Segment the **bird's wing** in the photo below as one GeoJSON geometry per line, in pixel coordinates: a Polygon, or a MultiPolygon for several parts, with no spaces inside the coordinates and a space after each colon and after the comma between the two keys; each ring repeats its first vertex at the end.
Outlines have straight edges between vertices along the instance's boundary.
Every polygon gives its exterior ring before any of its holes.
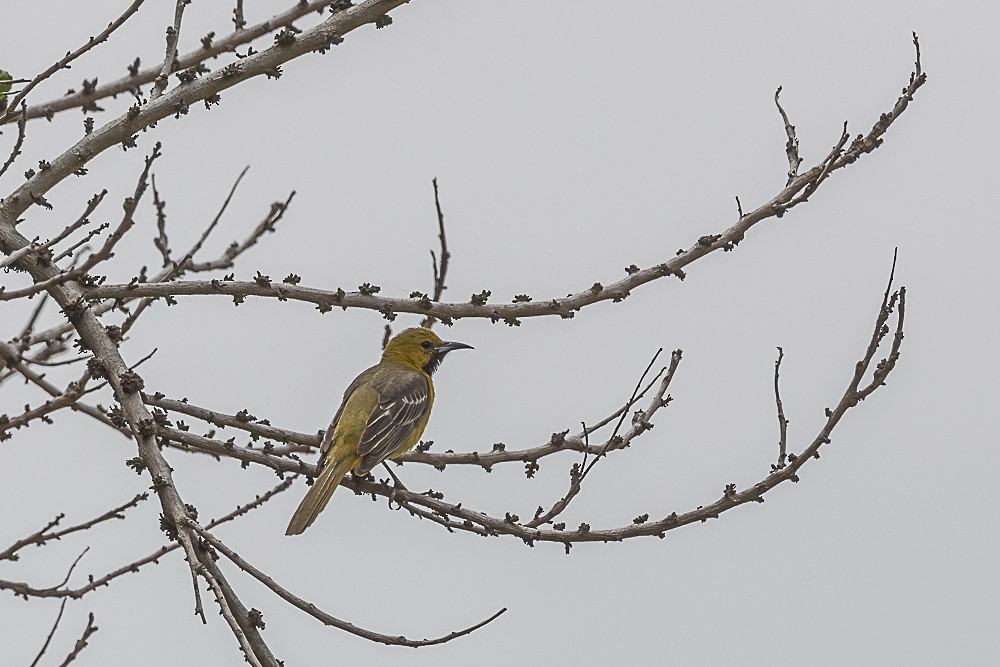
{"type": "Polygon", "coordinates": [[[368,369],[352,382],[345,392],[341,403],[328,428],[324,433],[320,446],[320,456],[317,463],[321,468],[330,453],[333,444],[336,427],[344,411],[350,397],[361,383],[362,378],[373,369],[368,369]]]}
{"type": "Polygon", "coordinates": [[[359,473],[366,473],[394,452],[413,431],[430,408],[431,396],[427,380],[423,374],[415,372],[403,378],[394,378],[394,382],[380,393],[379,402],[369,417],[358,446],[358,453],[363,457],[357,468],[359,473]]]}

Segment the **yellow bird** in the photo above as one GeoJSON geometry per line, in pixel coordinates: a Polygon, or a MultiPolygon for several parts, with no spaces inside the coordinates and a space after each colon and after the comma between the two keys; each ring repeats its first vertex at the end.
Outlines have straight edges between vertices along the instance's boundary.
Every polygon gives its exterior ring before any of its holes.
{"type": "Polygon", "coordinates": [[[326,506],[334,491],[349,470],[362,477],[386,459],[397,459],[416,445],[427,424],[434,399],[432,375],[448,352],[457,349],[473,349],[469,344],[444,341],[430,329],[417,327],[405,330],[392,338],[385,347],[380,363],[362,372],[345,391],[343,401],[324,436],[320,447],[319,474],[296,510],[286,530],[286,535],[300,534],[311,525],[326,506]]]}

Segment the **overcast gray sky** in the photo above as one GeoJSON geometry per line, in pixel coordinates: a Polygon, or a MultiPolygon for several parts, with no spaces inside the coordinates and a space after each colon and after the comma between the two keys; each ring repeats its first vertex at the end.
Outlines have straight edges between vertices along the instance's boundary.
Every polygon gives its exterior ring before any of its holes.
{"type": "MultiPolygon", "coordinates": [[[[658,281],[637,290],[622,304],[597,304],[568,321],[537,317],[515,328],[467,318],[441,334],[477,348],[450,356],[436,377],[439,399],[426,434],[440,451],[527,447],[606,415],[624,401],[657,347],[684,349],[684,358],[654,430],[595,469],[566,521],[605,528],[714,502],[728,482],[743,487],[765,477],[778,451],[771,380],[777,345],[785,349],[782,384],[792,452],[806,447],[849,380],[869,337],[896,246],[898,282],[909,290],[903,357],[887,386],[849,414],[797,485],[782,485],[757,504],[654,538],[574,547],[457,535],[342,490],[312,529],[297,539],[282,535],[304,483],[217,534],[292,591],[335,615],[380,632],[426,638],[463,627],[506,605],[510,611],[485,629],[445,645],[415,650],[380,646],[320,625],[224,563],[245,602],[265,613],[265,639],[287,666],[355,661],[370,665],[751,664],[799,665],[994,664],[1000,659],[1000,538],[995,510],[997,377],[997,78],[1000,11],[988,3],[854,2],[824,3],[493,2],[416,0],[392,12],[391,27],[358,30],[330,54],[294,60],[279,81],[256,80],[224,93],[221,106],[162,122],[127,153],[113,148],[93,162],[87,178],[68,180],[48,195],[56,211],[31,210],[21,232],[47,237],[75,218],[93,192],[109,187],[103,218],[115,220],[155,139],[165,146],[155,171],[176,249],[194,242],[244,165],[252,166],[212,242],[213,253],[246,234],[273,201],[298,192],[278,230],[242,259],[236,277],[302,275],[303,284],[326,289],[375,283],[390,297],[429,290],[437,229],[430,178],[438,177],[453,257],[446,300],[461,301],[486,288],[502,303],[523,292],[542,300],[618,279],[627,265],[651,266],[736,221],[735,195],[747,211],[772,198],[785,183],[784,132],[772,98],[779,85],[808,167],[827,154],[846,119],[852,134],[864,132],[893,105],[912,68],[911,30],[919,33],[928,82],[874,154],[835,174],[808,203],[756,227],[736,251],[698,260],[683,281],[658,281]]],[[[377,360],[384,321],[371,311],[319,313],[306,304],[193,296],[145,315],[122,350],[130,363],[159,348],[142,372],[147,389],[232,414],[242,409],[296,431],[324,429],[353,375],[377,360]]],[[[71,523],[100,513],[149,487],[125,465],[135,446],[80,415],[59,413],[53,426],[38,425],[0,445],[0,548],[38,529],[60,511],[71,523]]],[[[159,564],[70,604],[44,664],[61,661],[94,611],[99,628],[79,664],[242,664],[235,640],[212,606],[207,627],[194,616],[189,570],[176,552],[159,564]]],[[[0,68],[29,77],[103,28],[126,2],[6,1],[0,68]]],[[[53,585],[88,544],[73,581],[117,567],[163,544],[155,499],[118,522],[0,564],[0,578],[53,585]]],[[[573,457],[566,455],[527,480],[520,465],[492,472],[407,465],[398,471],[410,489],[432,488],[467,506],[528,516],[562,496],[573,457]]],[[[85,78],[117,79],[136,55],[156,63],[174,2],[151,2],[112,40],[33,95],[36,102],[59,95],[85,78]]],[[[170,451],[178,489],[207,518],[224,513],[276,483],[274,472],[170,451]]],[[[6,664],[29,664],[50,628],[59,604],[0,597],[0,649],[6,664]]],[[[18,173],[64,150],[83,130],[75,111],[32,124],[18,173]]],[[[141,262],[156,266],[153,207],[147,201],[110,274],[126,282],[141,262]]],[[[181,52],[210,30],[229,31],[229,4],[193,2],[187,10],[181,52]]],[[[0,414],[43,400],[35,389],[6,384],[0,397],[0,414]]],[[[4,338],[16,335],[28,311],[3,303],[4,338]]],[[[249,1],[247,15],[258,21],[291,3],[249,1]]],[[[96,117],[99,125],[121,114],[131,101],[121,98],[96,117]]],[[[11,174],[1,183],[4,196],[20,182],[11,174]]],[[[396,329],[418,323],[415,316],[399,316],[396,329]]],[[[15,136],[5,127],[1,155],[15,136]]]]}

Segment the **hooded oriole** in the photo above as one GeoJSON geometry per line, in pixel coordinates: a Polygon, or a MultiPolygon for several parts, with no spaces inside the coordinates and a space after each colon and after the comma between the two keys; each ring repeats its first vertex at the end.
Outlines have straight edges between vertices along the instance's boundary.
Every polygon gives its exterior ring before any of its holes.
{"type": "Polygon", "coordinates": [[[472,347],[463,343],[444,341],[431,330],[424,328],[412,328],[399,333],[387,343],[379,363],[358,375],[345,392],[342,403],[321,441],[318,477],[297,508],[286,530],[286,535],[300,534],[311,525],[327,504],[334,491],[349,470],[362,476],[387,458],[395,459],[411,449],[418,441],[428,421],[434,398],[434,390],[431,376],[449,351],[472,347]]]}

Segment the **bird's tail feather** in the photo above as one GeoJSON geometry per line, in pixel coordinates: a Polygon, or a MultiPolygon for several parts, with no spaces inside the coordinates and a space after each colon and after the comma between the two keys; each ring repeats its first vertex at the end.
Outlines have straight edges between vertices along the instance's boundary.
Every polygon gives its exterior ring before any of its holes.
{"type": "Polygon", "coordinates": [[[286,530],[286,535],[295,535],[300,534],[313,523],[326,506],[333,493],[347,472],[353,468],[356,462],[348,458],[326,466],[306,494],[293,515],[286,530]]]}

